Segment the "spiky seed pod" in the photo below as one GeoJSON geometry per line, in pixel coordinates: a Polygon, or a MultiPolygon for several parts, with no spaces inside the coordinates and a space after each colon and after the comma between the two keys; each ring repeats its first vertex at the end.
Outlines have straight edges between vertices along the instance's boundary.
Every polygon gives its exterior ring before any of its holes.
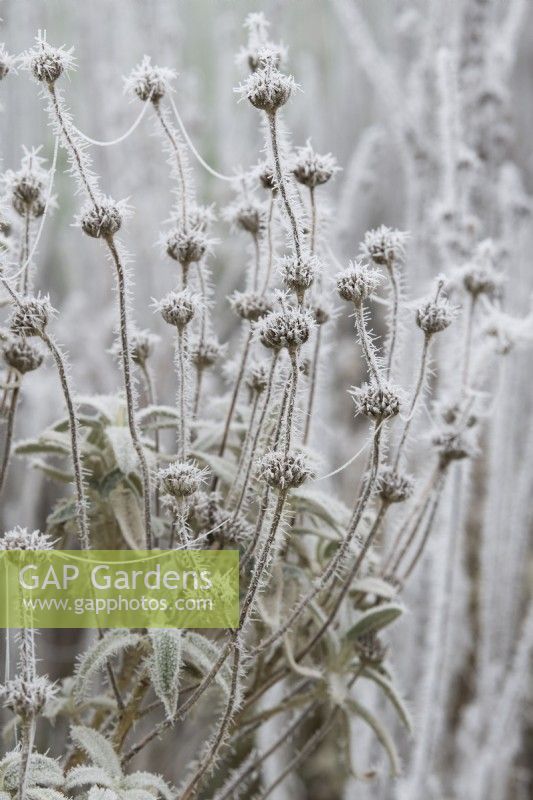
{"type": "Polygon", "coordinates": [[[387,466],[382,469],[377,480],[377,495],[384,501],[388,503],[397,503],[407,501],[411,496],[414,489],[414,482],[410,475],[400,473],[387,466]]]}
{"type": "Polygon", "coordinates": [[[381,387],[374,384],[365,384],[361,387],[356,387],[351,390],[351,394],[356,408],[356,414],[363,414],[375,420],[384,420],[389,419],[397,415],[400,409],[400,398],[398,390],[394,387],[387,384],[381,387]]]}
{"type": "Polygon", "coordinates": [[[284,284],[290,290],[295,292],[300,298],[305,291],[311,287],[320,268],[320,263],[318,258],[314,256],[304,258],[300,259],[292,257],[286,257],[281,262],[280,267],[284,284]]]}
{"type": "Polygon", "coordinates": [[[244,515],[238,513],[237,517],[232,513],[223,508],[221,495],[217,492],[206,493],[208,492],[198,491],[191,500],[190,518],[191,524],[201,533],[209,531],[208,542],[214,542],[244,544],[249,542],[252,534],[251,526],[244,515]]]}
{"type": "Polygon", "coordinates": [[[172,79],[176,76],[173,70],[152,65],[150,57],[145,55],[141,63],[136,66],[125,81],[125,90],[135,94],[143,103],[149,100],[156,105],[164,96],[172,79]]]}
{"type": "Polygon", "coordinates": [[[329,307],[324,303],[317,301],[309,308],[314,317],[315,321],[317,325],[321,326],[325,324],[330,320],[331,316],[331,311],[329,307]]]}
{"type": "Polygon", "coordinates": [[[311,189],[313,189],[328,182],[335,173],[339,170],[335,158],[330,154],[320,155],[314,151],[309,140],[305,146],[297,148],[296,155],[292,168],[292,172],[297,182],[311,189]]]}
{"type": "Polygon", "coordinates": [[[292,352],[296,350],[307,342],[314,325],[314,321],[309,311],[289,307],[279,311],[273,311],[258,322],[257,327],[259,338],[262,344],[269,349],[278,350],[285,348],[292,352]]]}
{"type": "Polygon", "coordinates": [[[382,281],[382,277],[378,271],[369,267],[362,259],[359,258],[350,262],[349,267],[337,275],[337,290],[341,298],[357,305],[362,304],[376,289],[382,281]]]}
{"type": "Polygon", "coordinates": [[[359,636],[356,641],[356,648],[359,654],[361,661],[369,665],[379,665],[385,660],[387,653],[387,649],[380,640],[375,631],[370,631],[359,636]]]}
{"type": "Polygon", "coordinates": [[[12,205],[17,214],[24,217],[27,214],[34,218],[38,218],[44,213],[45,203],[44,184],[41,175],[41,171],[37,172],[23,168],[20,172],[13,174],[10,180],[11,198],[12,205]]]}
{"type": "Polygon", "coordinates": [[[16,527],[4,533],[4,537],[0,537],[0,550],[49,550],[53,549],[55,542],[48,534],[42,533],[38,530],[29,531],[26,527],[16,526],[16,527]]]}
{"type": "Polygon", "coordinates": [[[22,337],[40,336],[46,327],[48,323],[51,313],[51,307],[49,301],[45,298],[35,297],[22,300],[20,305],[16,307],[10,320],[10,329],[15,336],[22,337]]]}
{"type": "Polygon", "coordinates": [[[273,166],[268,162],[264,162],[258,165],[257,172],[258,178],[261,185],[264,189],[274,192],[277,190],[277,182],[275,172],[273,166]]]}
{"type": "Polygon", "coordinates": [[[441,431],[434,436],[432,442],[439,456],[439,460],[441,468],[446,467],[451,462],[468,458],[473,458],[477,452],[472,439],[466,432],[451,429],[441,431]]]}
{"type": "Polygon", "coordinates": [[[170,257],[181,264],[187,266],[194,262],[199,261],[207,251],[208,241],[203,232],[198,228],[187,231],[181,228],[176,228],[167,236],[165,244],[166,252],[170,257]]]}
{"type": "Polygon", "coordinates": [[[236,291],[229,299],[233,311],[242,319],[252,322],[257,321],[272,311],[272,302],[268,297],[259,293],[251,291],[242,292],[236,291]]]}
{"type": "Polygon", "coordinates": [[[418,308],[416,315],[416,322],[419,328],[429,336],[444,330],[452,323],[454,315],[453,309],[445,298],[435,301],[431,301],[418,308]]]}
{"type": "Polygon", "coordinates": [[[146,330],[139,331],[135,330],[130,336],[130,350],[132,359],[134,363],[140,366],[144,366],[153,353],[155,345],[159,341],[158,337],[146,330]]]}
{"type": "Polygon", "coordinates": [[[3,355],[4,359],[8,365],[22,375],[35,370],[42,364],[44,357],[43,353],[24,338],[12,338],[3,349],[3,355]]]}
{"type": "Polygon", "coordinates": [[[269,368],[267,364],[258,364],[251,368],[247,374],[246,381],[247,386],[254,392],[258,394],[262,393],[267,388],[268,382],[269,368]]]}
{"type": "Polygon", "coordinates": [[[53,699],[57,691],[55,687],[46,676],[36,676],[30,680],[17,676],[0,687],[0,696],[5,707],[22,718],[32,717],[40,713],[46,704],[53,699]]]}
{"type": "Polygon", "coordinates": [[[166,295],[157,306],[165,322],[182,330],[189,324],[194,317],[199,307],[199,303],[197,297],[186,289],[179,292],[172,291],[166,295]]]}
{"type": "Polygon", "coordinates": [[[159,483],[167,494],[176,499],[181,499],[189,497],[197,491],[205,480],[205,470],[201,470],[194,464],[183,462],[176,462],[163,469],[159,470],[158,475],[159,483]]]}
{"type": "Polygon", "coordinates": [[[269,486],[277,491],[285,491],[299,487],[307,480],[313,477],[313,472],[305,455],[298,450],[287,454],[281,451],[274,450],[266,453],[259,461],[259,476],[269,486]]]}
{"type": "Polygon", "coordinates": [[[376,264],[390,268],[395,264],[402,262],[405,257],[405,247],[409,234],[395,229],[391,229],[383,225],[376,229],[368,231],[365,235],[364,240],[360,247],[362,254],[371,260],[376,264]]]}
{"type": "Polygon", "coordinates": [[[477,298],[483,294],[490,298],[497,298],[501,293],[502,279],[492,268],[474,263],[464,267],[463,278],[463,285],[466,290],[472,297],[477,298]]]}
{"type": "Polygon", "coordinates": [[[55,83],[64,72],[70,70],[74,65],[74,60],[72,54],[72,49],[67,51],[63,47],[57,48],[50,45],[42,38],[38,36],[35,47],[23,55],[22,60],[23,66],[31,71],[33,76],[38,82],[45,83],[51,86],[55,83]]]}
{"type": "Polygon", "coordinates": [[[247,202],[237,203],[229,207],[227,211],[227,217],[235,226],[252,235],[259,237],[263,235],[266,228],[266,215],[264,207],[260,204],[249,201],[247,202]]]}
{"type": "Polygon", "coordinates": [[[246,97],[254,107],[271,115],[275,114],[277,110],[287,103],[296,85],[292,76],[288,76],[279,71],[276,65],[276,54],[271,51],[262,51],[260,58],[260,65],[237,90],[241,95],[246,97]]]}
{"type": "Polygon", "coordinates": [[[191,362],[199,369],[204,369],[212,367],[221,360],[224,353],[224,346],[219,343],[215,338],[210,338],[203,341],[199,340],[191,345],[190,352],[191,362]]]}
{"type": "Polygon", "coordinates": [[[93,238],[109,238],[116,234],[120,229],[123,221],[123,214],[120,206],[108,198],[103,198],[98,201],[98,207],[91,205],[86,207],[81,213],[80,222],[82,230],[89,236],[93,238]]]}

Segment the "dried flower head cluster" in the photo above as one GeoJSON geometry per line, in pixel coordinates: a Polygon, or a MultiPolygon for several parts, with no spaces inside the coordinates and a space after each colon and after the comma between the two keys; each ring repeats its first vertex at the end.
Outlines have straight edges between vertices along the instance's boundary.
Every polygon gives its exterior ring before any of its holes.
{"type": "Polygon", "coordinates": [[[247,98],[256,109],[263,111],[272,116],[287,103],[293,91],[297,88],[293,76],[283,74],[277,67],[276,63],[278,59],[276,51],[265,49],[258,54],[258,67],[237,90],[242,96],[247,98]]]}
{"type": "Polygon", "coordinates": [[[155,104],[159,103],[169,89],[171,82],[175,77],[175,72],[169,69],[160,67],[152,64],[149,56],[145,55],[140,63],[131,72],[124,82],[126,91],[133,94],[143,102],[150,101],[155,104]]]}
{"type": "Polygon", "coordinates": [[[40,336],[45,329],[52,314],[52,308],[48,299],[43,297],[37,297],[23,298],[16,307],[10,319],[10,327],[12,332],[18,337],[27,337],[40,336]]]}
{"type": "Polygon", "coordinates": [[[282,492],[297,488],[313,477],[313,471],[305,454],[299,451],[287,453],[275,450],[266,453],[259,462],[259,476],[269,486],[277,491],[282,492]]]}
{"type": "Polygon", "coordinates": [[[176,228],[167,235],[165,239],[165,249],[167,254],[174,260],[178,262],[182,265],[187,266],[194,262],[200,261],[208,249],[209,243],[207,238],[203,232],[198,228],[189,230],[185,230],[181,228],[176,228]]]}
{"type": "Polygon", "coordinates": [[[341,298],[360,306],[378,287],[382,281],[382,276],[378,271],[372,268],[363,260],[358,258],[350,263],[350,266],[345,270],[337,275],[337,290],[341,298]]]}
{"type": "Polygon", "coordinates": [[[192,321],[195,315],[200,310],[200,302],[197,296],[187,289],[178,292],[174,291],[170,292],[160,301],[156,305],[156,310],[158,310],[165,322],[177,328],[181,331],[192,321]]]}
{"type": "Polygon", "coordinates": [[[24,527],[16,526],[16,527],[4,533],[3,537],[0,537],[0,550],[51,550],[54,546],[54,542],[49,535],[38,530],[31,531],[24,527]]]}
{"type": "Polygon", "coordinates": [[[391,385],[386,384],[382,386],[367,383],[360,387],[352,387],[351,394],[356,410],[356,414],[362,414],[376,421],[381,421],[389,419],[397,415],[400,410],[400,394],[397,388],[391,385]]]}
{"type": "Polygon", "coordinates": [[[5,361],[10,367],[22,375],[35,370],[40,367],[44,359],[44,354],[40,349],[26,339],[19,337],[12,337],[2,349],[2,353],[5,361]]]}
{"type": "Polygon", "coordinates": [[[416,313],[416,322],[418,326],[425,334],[429,336],[442,331],[449,327],[453,320],[454,316],[454,309],[444,297],[435,301],[430,301],[419,307],[416,313]]]}
{"type": "Polygon", "coordinates": [[[292,172],[297,182],[311,189],[313,189],[326,183],[332,178],[339,169],[336,160],[330,153],[322,155],[315,152],[309,140],[304,147],[297,148],[294,162],[292,168],[292,172]]]}
{"type": "Polygon", "coordinates": [[[257,330],[259,339],[266,348],[274,350],[280,350],[284,348],[290,351],[295,351],[306,343],[314,326],[313,316],[306,310],[302,310],[292,307],[287,307],[279,311],[272,311],[260,320],[257,324],[257,330]]]}
{"type": "Polygon", "coordinates": [[[159,471],[158,475],[159,483],[167,494],[176,499],[188,498],[200,489],[201,485],[205,481],[206,471],[199,468],[194,463],[186,463],[174,462],[167,467],[159,471]]]}
{"type": "Polygon", "coordinates": [[[3,701],[4,706],[20,717],[25,718],[37,715],[44,709],[45,705],[55,697],[58,688],[45,676],[38,676],[28,679],[17,675],[0,687],[0,697],[3,701]]]}
{"type": "Polygon", "coordinates": [[[93,238],[102,238],[106,239],[111,238],[119,231],[122,225],[125,210],[124,203],[115,203],[111,198],[100,197],[96,206],[92,202],[82,210],[80,217],[80,225],[84,233],[93,238]]]}
{"type": "Polygon", "coordinates": [[[33,76],[38,82],[47,84],[51,86],[66,72],[70,70],[74,67],[73,48],[67,50],[63,47],[54,47],[49,44],[43,36],[37,36],[35,46],[25,53],[21,59],[24,67],[30,71],[33,76]]]}
{"type": "Polygon", "coordinates": [[[231,307],[240,318],[252,322],[256,322],[260,319],[268,314],[272,311],[272,303],[269,297],[257,292],[249,291],[242,292],[236,291],[230,298],[231,307]]]}
{"type": "Polygon", "coordinates": [[[378,265],[390,268],[396,264],[401,263],[405,257],[405,248],[408,237],[408,233],[398,230],[389,228],[385,226],[380,226],[379,228],[367,232],[360,249],[363,255],[378,265]]]}
{"type": "Polygon", "coordinates": [[[407,501],[412,496],[414,489],[414,481],[412,476],[397,471],[390,466],[386,466],[380,470],[377,482],[377,492],[381,499],[388,503],[399,503],[407,501]]]}

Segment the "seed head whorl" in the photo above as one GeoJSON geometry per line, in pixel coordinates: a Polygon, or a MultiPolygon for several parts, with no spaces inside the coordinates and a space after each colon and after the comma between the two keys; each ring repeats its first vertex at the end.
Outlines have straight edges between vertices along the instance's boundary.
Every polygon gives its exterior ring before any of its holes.
{"type": "Polygon", "coordinates": [[[159,484],[167,494],[176,499],[180,499],[187,498],[197,492],[205,479],[206,471],[198,468],[195,464],[184,462],[176,462],[163,469],[159,470],[158,475],[159,484]]]}
{"type": "Polygon", "coordinates": [[[2,698],[4,707],[23,718],[39,714],[48,702],[55,697],[57,689],[46,676],[38,676],[28,679],[17,675],[0,687],[0,698],[2,698]]]}
{"type": "Polygon", "coordinates": [[[448,328],[453,321],[454,315],[454,310],[446,299],[441,298],[436,301],[430,301],[419,307],[416,313],[416,322],[419,328],[426,334],[430,336],[436,333],[441,332],[448,328]]]}
{"type": "Polygon", "coordinates": [[[287,256],[281,260],[280,266],[283,282],[289,290],[295,292],[298,298],[302,298],[305,291],[311,287],[317,274],[319,274],[321,267],[319,259],[315,256],[308,257],[299,259],[295,257],[287,256]]]}
{"type": "Polygon", "coordinates": [[[246,80],[237,90],[242,96],[247,98],[255,108],[272,115],[287,103],[296,84],[292,76],[286,75],[279,71],[276,65],[276,53],[264,49],[259,56],[261,65],[246,80]]]}
{"type": "Polygon", "coordinates": [[[26,527],[16,526],[16,527],[4,533],[4,537],[0,537],[0,550],[49,550],[53,549],[55,542],[49,535],[42,533],[38,530],[29,531],[26,527]]]}
{"type": "Polygon", "coordinates": [[[223,357],[225,350],[224,345],[221,345],[216,338],[212,337],[203,340],[198,340],[191,345],[190,352],[191,361],[198,369],[202,369],[210,368],[217,364],[223,357]]]}
{"type": "Polygon", "coordinates": [[[12,206],[19,216],[25,217],[27,215],[35,219],[41,217],[44,211],[46,201],[45,196],[44,171],[36,167],[32,167],[24,166],[19,172],[10,174],[8,180],[12,206]]]}
{"type": "Polygon", "coordinates": [[[360,306],[376,289],[380,284],[382,280],[381,274],[376,270],[368,266],[362,259],[358,258],[350,263],[349,267],[337,275],[337,291],[341,298],[360,306]]]}
{"type": "Polygon", "coordinates": [[[181,228],[174,228],[166,238],[165,244],[166,253],[174,260],[178,262],[182,265],[189,266],[191,263],[199,261],[204,255],[208,248],[208,241],[205,235],[200,228],[192,229],[189,232],[181,228]]]}
{"type": "Polygon", "coordinates": [[[52,87],[63,73],[68,71],[74,67],[73,49],[67,50],[62,47],[57,48],[49,45],[43,37],[39,35],[36,39],[36,45],[24,54],[21,59],[23,66],[30,71],[34,78],[38,82],[47,84],[52,87]]]}
{"type": "Polygon", "coordinates": [[[331,318],[331,314],[332,314],[330,306],[326,303],[320,301],[316,301],[310,305],[309,309],[313,316],[317,325],[321,326],[327,323],[331,318]]]}
{"type": "Polygon", "coordinates": [[[398,390],[393,386],[386,384],[381,387],[374,384],[366,384],[360,387],[353,388],[350,393],[354,402],[356,410],[356,414],[362,414],[376,421],[382,421],[392,418],[398,414],[400,409],[400,396],[398,390]]]}
{"type": "Polygon", "coordinates": [[[335,159],[331,154],[320,155],[313,150],[309,140],[305,147],[297,147],[296,154],[292,168],[292,172],[297,182],[311,189],[313,189],[328,182],[339,169],[335,159]]]}
{"type": "Polygon", "coordinates": [[[256,237],[260,237],[264,234],[266,227],[266,213],[264,207],[259,203],[249,200],[250,201],[237,202],[229,206],[224,216],[236,227],[256,237]]]}
{"type": "Polygon", "coordinates": [[[439,456],[439,463],[441,468],[448,466],[451,462],[476,457],[477,451],[471,435],[465,431],[461,431],[456,429],[444,429],[436,434],[433,438],[432,442],[439,456]]]}
{"type": "Polygon", "coordinates": [[[248,373],[246,379],[246,384],[255,394],[261,394],[267,388],[268,382],[269,369],[268,365],[264,363],[260,363],[251,368],[248,373]]]}
{"type": "Polygon", "coordinates": [[[242,292],[236,291],[229,299],[233,311],[242,319],[252,322],[257,321],[272,311],[272,301],[268,297],[253,291],[248,291],[242,292]]]}
{"type": "Polygon", "coordinates": [[[44,357],[43,353],[26,339],[18,337],[14,337],[3,347],[3,356],[6,363],[13,369],[22,375],[35,370],[42,364],[44,357]]]}
{"type": "Polygon", "coordinates": [[[300,451],[291,452],[286,455],[281,451],[274,450],[266,453],[259,461],[259,476],[266,484],[275,490],[281,492],[300,487],[306,481],[315,476],[305,455],[300,451]]]}
{"type": "Polygon", "coordinates": [[[10,320],[10,329],[15,336],[22,338],[36,336],[40,336],[46,327],[52,312],[52,309],[47,298],[37,297],[31,298],[23,298],[20,304],[15,307],[13,314],[10,320]]]}
{"type": "Polygon", "coordinates": [[[400,473],[387,466],[382,469],[377,480],[377,495],[384,501],[388,503],[396,503],[403,502],[409,499],[413,493],[414,487],[413,478],[409,475],[400,473]]]}
{"type": "Polygon", "coordinates": [[[288,307],[278,311],[273,311],[258,322],[257,327],[259,339],[264,346],[270,349],[277,350],[286,349],[290,351],[295,351],[307,342],[314,324],[313,316],[306,310],[302,310],[292,307],[288,307]]]}
{"type": "Polygon", "coordinates": [[[89,236],[93,238],[101,238],[108,239],[115,235],[121,228],[125,209],[124,204],[116,203],[110,198],[103,197],[98,200],[98,206],[88,205],[82,210],[79,220],[82,230],[89,236]]]}
{"type": "Polygon", "coordinates": [[[380,266],[385,266],[391,268],[396,264],[403,262],[405,255],[405,246],[409,237],[408,233],[382,226],[376,229],[368,231],[365,235],[364,240],[360,247],[363,256],[369,259],[380,266]]]}
{"type": "Polygon", "coordinates": [[[163,68],[151,64],[151,58],[145,55],[140,63],[131,72],[124,82],[124,86],[126,91],[133,94],[144,102],[150,100],[153,104],[157,104],[165,95],[171,82],[175,77],[175,73],[172,69],[163,68]]]}
{"type": "Polygon", "coordinates": [[[278,186],[275,171],[272,165],[267,161],[266,161],[258,165],[257,170],[257,177],[263,189],[273,192],[277,191],[278,186]]]}
{"type": "Polygon", "coordinates": [[[186,289],[178,292],[171,291],[156,306],[165,322],[182,330],[189,324],[194,317],[200,306],[197,296],[186,289]]]}

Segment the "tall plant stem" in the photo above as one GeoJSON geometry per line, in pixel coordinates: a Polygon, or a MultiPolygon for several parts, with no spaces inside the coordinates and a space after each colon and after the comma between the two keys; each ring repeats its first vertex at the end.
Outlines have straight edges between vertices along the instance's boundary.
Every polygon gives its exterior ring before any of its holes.
{"type": "MultiPolygon", "coordinates": [[[[143,376],[146,390],[147,398],[149,405],[156,405],[156,394],[154,384],[150,370],[146,363],[141,365],[141,372],[143,376]]],[[[154,430],[154,449],[156,454],[156,458],[158,458],[160,453],[160,432],[158,427],[156,426],[154,430]]],[[[155,514],[158,516],[160,512],[160,494],[159,487],[156,483],[155,490],[155,514]]]]}
{"type": "Polygon", "coordinates": [[[263,296],[268,290],[271,276],[273,261],[273,218],[275,202],[275,191],[271,191],[270,195],[269,208],[267,222],[267,262],[264,280],[263,283],[262,292],[263,296]]]}
{"type": "Polygon", "coordinates": [[[468,389],[470,380],[471,357],[472,345],[473,325],[477,299],[475,295],[472,295],[470,301],[467,313],[465,342],[463,356],[463,363],[461,373],[461,395],[464,397],[468,389]]]}
{"type": "Polygon", "coordinates": [[[36,720],[34,714],[30,713],[21,723],[21,738],[20,761],[19,789],[18,796],[19,800],[26,800],[26,795],[28,783],[30,760],[32,754],[35,736],[36,720]]]}
{"type": "Polygon", "coordinates": [[[175,158],[177,172],[181,190],[180,196],[181,215],[182,221],[185,231],[187,228],[187,190],[186,175],[178,143],[172,131],[168,125],[161,110],[159,102],[153,102],[152,104],[155,112],[163,131],[169,142],[175,158]]]}
{"type": "Polygon", "coordinates": [[[79,424],[64,358],[51,336],[43,329],[41,336],[52,356],[56,366],[67,410],[71,443],[71,451],[77,500],[76,507],[78,530],[81,545],[84,550],[90,550],[89,526],[87,516],[87,506],[83,476],[83,470],[81,458],[79,424]]]}
{"type": "Polygon", "coordinates": [[[404,445],[407,439],[414,415],[419,399],[422,393],[426,370],[429,347],[431,336],[425,333],[419,368],[417,382],[413,394],[405,423],[399,442],[393,464],[393,469],[396,470],[398,466],[404,445]]]}
{"type": "Polygon", "coordinates": [[[253,238],[254,250],[255,258],[252,287],[255,292],[258,287],[259,278],[261,269],[261,255],[259,239],[258,235],[254,233],[253,238]]]}
{"type": "Polygon", "coordinates": [[[292,368],[291,385],[287,411],[287,416],[285,440],[285,456],[287,456],[290,450],[292,437],[294,414],[295,409],[299,371],[298,358],[298,353],[296,350],[289,353],[292,368]]]}
{"type": "Polygon", "coordinates": [[[178,440],[178,453],[181,461],[186,461],[188,439],[187,426],[186,389],[185,383],[186,381],[186,335],[185,330],[178,329],[176,351],[176,355],[178,378],[178,403],[179,417],[178,440]]]}
{"type": "Polygon", "coordinates": [[[321,325],[317,327],[315,334],[315,343],[314,343],[308,399],[303,440],[303,444],[307,445],[310,438],[312,417],[313,413],[318,371],[318,367],[320,356],[322,329],[321,325]]]}
{"type": "Polygon", "coordinates": [[[133,446],[136,452],[139,462],[143,487],[144,517],[146,544],[147,549],[152,550],[151,494],[151,484],[148,466],[144,450],[139,437],[135,415],[135,406],[128,327],[128,315],[124,269],[113,238],[108,236],[105,240],[109,249],[116,270],[117,286],[119,302],[119,317],[121,344],[121,354],[127,411],[128,425],[133,446]]]}
{"type": "Polygon", "coordinates": [[[431,532],[438,508],[444,484],[445,472],[442,471],[437,485],[434,492],[428,517],[423,533],[416,551],[409,565],[406,569],[402,577],[402,582],[405,582],[410,576],[416,567],[424,551],[431,532]]]}
{"type": "Polygon", "coordinates": [[[360,302],[355,305],[355,322],[357,334],[370,375],[375,381],[378,387],[381,388],[380,373],[373,346],[369,338],[365,323],[363,306],[360,302]]]}
{"type": "Polygon", "coordinates": [[[388,265],[388,270],[391,287],[392,297],[392,307],[391,322],[389,336],[388,352],[386,366],[386,379],[389,380],[391,374],[398,333],[399,288],[398,285],[398,280],[394,264],[388,265]]]}
{"type": "Polygon", "coordinates": [[[311,221],[309,239],[309,251],[311,256],[314,255],[315,249],[316,232],[317,222],[317,209],[315,195],[315,189],[312,187],[309,188],[310,210],[311,221]]]}
{"type": "Polygon", "coordinates": [[[240,389],[244,376],[253,333],[251,327],[245,340],[238,371],[230,401],[229,409],[226,416],[221,443],[218,452],[219,457],[223,457],[226,447],[230,429],[234,414],[240,389]]]}
{"type": "Polygon", "coordinates": [[[296,217],[289,199],[287,187],[282,167],[279,146],[277,126],[277,117],[276,113],[268,114],[270,137],[277,182],[285,210],[290,223],[292,233],[294,249],[299,262],[302,256],[299,228],[296,217]]]}
{"type": "Polygon", "coordinates": [[[16,383],[11,393],[11,399],[7,415],[5,430],[4,446],[2,459],[0,467],[0,495],[1,495],[7,475],[13,437],[16,413],[20,392],[20,387],[16,383]]]}

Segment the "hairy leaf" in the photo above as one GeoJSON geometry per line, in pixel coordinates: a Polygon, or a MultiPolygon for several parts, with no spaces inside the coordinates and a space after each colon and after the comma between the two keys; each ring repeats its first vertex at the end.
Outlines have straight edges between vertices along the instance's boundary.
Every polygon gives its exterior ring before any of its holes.
{"type": "Polygon", "coordinates": [[[172,719],[176,713],[179,693],[179,677],[182,661],[181,651],[182,643],[182,635],[180,630],[160,630],[151,632],[152,650],[152,655],[149,661],[149,669],[153,687],[156,694],[163,704],[168,718],[172,719]]]}
{"type": "Polygon", "coordinates": [[[361,675],[373,681],[381,688],[396,710],[403,725],[410,731],[412,731],[412,723],[410,714],[403,700],[392,683],[386,678],[378,672],[370,667],[366,667],[361,675]]]}
{"type": "Polygon", "coordinates": [[[354,640],[366,633],[379,630],[391,624],[396,618],[402,614],[404,609],[400,606],[396,604],[389,603],[380,605],[361,613],[356,623],[348,631],[347,636],[350,640],[354,640]]]}
{"type": "Polygon", "coordinates": [[[380,721],[369,711],[358,702],[352,698],[347,698],[346,704],[350,711],[368,724],[374,731],[379,741],[388,755],[391,769],[392,776],[397,776],[401,773],[400,759],[394,743],[389,733],[380,721]]]}
{"type": "Polygon", "coordinates": [[[84,750],[94,765],[104,770],[111,779],[120,777],[122,773],[120,761],[111,744],[95,729],[84,726],[75,726],[71,728],[71,737],[74,743],[79,747],[84,750]]]}
{"type": "Polygon", "coordinates": [[[91,681],[95,674],[105,667],[107,660],[129,647],[134,646],[140,640],[140,636],[125,629],[114,629],[106,632],[101,639],[96,640],[80,657],[76,666],[75,674],[74,693],[79,700],[87,696],[91,681]]]}
{"type": "Polygon", "coordinates": [[[155,795],[160,795],[166,800],[174,800],[175,794],[170,787],[162,777],[149,772],[139,771],[126,776],[122,782],[122,786],[126,789],[144,789],[150,791],[155,795]]]}

